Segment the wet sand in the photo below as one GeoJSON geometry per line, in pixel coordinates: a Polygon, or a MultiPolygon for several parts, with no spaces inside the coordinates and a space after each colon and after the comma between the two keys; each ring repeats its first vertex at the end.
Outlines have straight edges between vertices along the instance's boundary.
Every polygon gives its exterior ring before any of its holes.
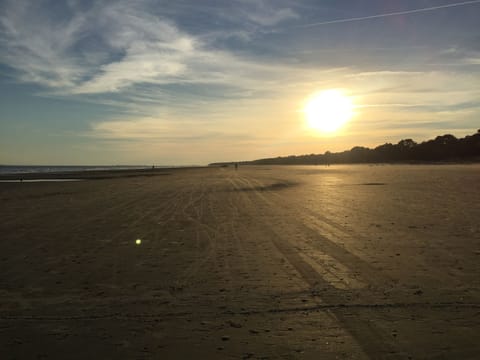
{"type": "Polygon", "coordinates": [[[117,172],[76,182],[0,183],[0,344],[2,359],[119,359],[161,358],[250,359],[409,359],[475,359],[480,352],[480,165],[407,166],[264,167],[215,168],[117,172]]]}

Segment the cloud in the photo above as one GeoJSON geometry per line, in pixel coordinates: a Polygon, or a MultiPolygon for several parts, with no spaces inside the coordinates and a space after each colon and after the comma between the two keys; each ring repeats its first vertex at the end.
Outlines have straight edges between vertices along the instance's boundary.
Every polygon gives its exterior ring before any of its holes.
{"type": "Polygon", "coordinates": [[[466,58],[465,61],[467,64],[476,65],[480,65],[480,55],[476,56],[478,57],[474,57],[466,58]]]}
{"type": "Polygon", "coordinates": [[[248,14],[248,18],[255,23],[264,26],[272,26],[289,19],[295,19],[299,18],[299,15],[289,8],[284,8],[276,10],[270,9],[266,10],[264,9],[260,12],[252,12],[248,14]]]}
{"type": "Polygon", "coordinates": [[[28,4],[20,1],[7,1],[3,7],[0,19],[0,28],[2,33],[0,59],[4,63],[18,70],[20,81],[35,83],[55,88],[72,86],[84,76],[85,72],[82,66],[69,55],[69,49],[87,26],[85,17],[79,14],[65,22],[52,24],[36,2],[28,4]]]}
{"type": "Polygon", "coordinates": [[[448,105],[466,101],[475,100],[478,95],[479,90],[478,85],[478,79],[470,73],[462,72],[450,72],[433,69],[428,69],[420,71],[386,71],[352,72],[346,76],[351,84],[363,90],[358,92],[366,97],[388,98],[403,99],[408,99],[408,101],[395,101],[398,103],[404,103],[413,104],[418,103],[421,98],[421,103],[431,103],[434,101],[442,105],[448,105]]]}
{"type": "MultiPolygon", "coordinates": [[[[243,28],[260,27],[272,27],[288,20],[299,19],[300,15],[290,6],[283,6],[282,1],[276,0],[239,0],[225,3],[229,3],[228,10],[222,10],[217,12],[218,17],[228,22],[232,25],[236,24],[243,28]]],[[[289,3],[289,5],[296,5],[293,3],[289,3]]]]}
{"type": "Polygon", "coordinates": [[[162,81],[182,74],[186,67],[187,58],[194,55],[195,47],[195,38],[181,32],[167,20],[157,18],[149,14],[145,10],[121,3],[91,8],[85,11],[76,11],[67,19],[60,21],[47,14],[45,9],[34,3],[9,2],[0,21],[5,36],[2,40],[3,56],[0,60],[19,71],[19,81],[35,83],[72,94],[114,92],[132,84],[162,81]]]}
{"type": "Polygon", "coordinates": [[[261,140],[259,137],[236,131],[221,129],[212,130],[187,121],[174,121],[156,118],[137,118],[135,119],[127,119],[115,121],[104,121],[92,124],[90,130],[84,134],[88,137],[103,141],[119,143],[127,143],[148,144],[160,148],[167,145],[174,145],[179,147],[178,151],[182,151],[182,144],[186,142],[193,145],[212,147],[219,146],[231,146],[234,142],[238,147],[243,144],[261,140]]]}
{"type": "Polygon", "coordinates": [[[105,121],[96,123],[92,125],[92,132],[88,134],[90,136],[111,139],[147,139],[158,138],[166,135],[171,134],[172,126],[164,121],[158,119],[148,118],[144,118],[144,119],[112,121],[105,121]]]}
{"type": "MultiPolygon", "coordinates": [[[[385,70],[353,73],[350,78],[341,78],[342,72],[348,74],[348,68],[332,70],[337,74],[327,74],[332,65],[315,62],[309,65],[297,63],[290,57],[277,58],[259,57],[254,54],[239,53],[227,48],[215,48],[215,38],[237,36],[248,42],[253,30],[247,26],[242,29],[228,27],[222,35],[217,30],[195,33],[180,29],[174,11],[164,12],[172,17],[168,19],[148,1],[97,2],[90,7],[81,6],[82,2],[72,1],[61,17],[35,2],[7,1],[0,16],[0,22],[3,32],[0,45],[0,60],[16,70],[19,81],[42,85],[57,95],[80,95],[107,104],[113,104],[136,109],[161,107],[168,101],[182,107],[211,101],[209,93],[217,100],[273,97],[293,91],[309,91],[314,86],[326,86],[330,83],[342,81],[349,88],[352,84],[369,83],[358,88],[362,92],[395,83],[411,89],[407,81],[418,83],[417,78],[424,75],[424,71],[385,70]],[[202,90],[195,90],[195,85],[202,85],[202,90]],[[108,94],[115,94],[118,98],[112,99],[108,94]],[[182,87],[177,93],[174,87],[182,87]]],[[[236,21],[268,26],[300,16],[288,6],[274,6],[271,2],[244,0],[237,4],[236,21]]],[[[232,15],[219,10],[208,8],[214,19],[229,19],[232,15]]],[[[478,55],[470,53],[464,63],[477,64],[478,55]]],[[[349,53],[342,53],[342,58],[349,58],[349,53]]],[[[174,10],[181,13],[181,7],[174,10]]],[[[193,3],[189,6],[199,7],[193,3]]]]}
{"type": "Polygon", "coordinates": [[[136,83],[159,83],[173,81],[186,71],[188,60],[195,55],[195,39],[188,35],[180,32],[174,25],[165,20],[160,20],[146,14],[129,13],[127,8],[118,7],[106,9],[104,13],[104,21],[121,24],[121,26],[108,29],[105,40],[113,50],[125,54],[119,59],[100,66],[100,71],[87,81],[80,84],[73,89],[72,93],[92,93],[115,92],[136,83]]]}
{"type": "MultiPolygon", "coordinates": [[[[480,65],[480,51],[475,49],[470,46],[452,46],[447,48],[439,50],[438,52],[429,63],[430,65],[438,67],[440,66],[457,67],[460,71],[462,68],[471,72],[476,70],[471,65],[480,65]]],[[[476,71],[480,70],[477,67],[476,71]]]]}
{"type": "MultiPolygon", "coordinates": [[[[35,2],[7,1],[0,22],[3,33],[1,45],[2,53],[0,61],[17,70],[18,81],[38,84],[62,94],[89,94],[118,92],[136,84],[211,83],[221,83],[240,84],[241,78],[231,79],[241,72],[246,73],[251,69],[260,68],[255,64],[238,58],[228,52],[213,49],[201,39],[208,39],[208,35],[195,36],[182,31],[169,19],[152,13],[151,5],[145,1],[132,2],[98,3],[89,8],[82,8],[75,2],[71,2],[71,9],[64,9],[61,17],[49,11],[48,7],[35,2]]],[[[259,11],[248,12],[245,16],[256,24],[271,25],[298,16],[288,8],[273,9],[262,3],[259,11]]],[[[230,34],[248,39],[248,31],[234,30],[230,34]]]]}

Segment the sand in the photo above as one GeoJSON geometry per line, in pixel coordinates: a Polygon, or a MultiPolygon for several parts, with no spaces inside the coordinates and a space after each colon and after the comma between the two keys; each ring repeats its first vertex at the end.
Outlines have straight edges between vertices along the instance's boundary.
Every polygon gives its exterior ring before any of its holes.
{"type": "Polygon", "coordinates": [[[480,350],[480,165],[357,166],[256,167],[181,169],[65,175],[70,178],[87,178],[83,181],[0,183],[0,346],[2,359],[168,359],[332,359],[477,358],[480,350]]]}

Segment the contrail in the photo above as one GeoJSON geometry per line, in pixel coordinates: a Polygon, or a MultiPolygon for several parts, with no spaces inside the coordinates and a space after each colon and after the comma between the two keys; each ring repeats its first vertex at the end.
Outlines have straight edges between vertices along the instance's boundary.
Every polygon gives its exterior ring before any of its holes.
{"type": "Polygon", "coordinates": [[[339,19],[308,24],[303,25],[299,25],[296,27],[311,27],[339,23],[359,21],[371,19],[387,17],[401,15],[424,12],[432,11],[440,9],[455,7],[474,4],[480,3],[480,0],[474,0],[472,1],[466,1],[457,3],[435,6],[395,12],[379,14],[361,17],[347,18],[343,19],[339,19]]]}

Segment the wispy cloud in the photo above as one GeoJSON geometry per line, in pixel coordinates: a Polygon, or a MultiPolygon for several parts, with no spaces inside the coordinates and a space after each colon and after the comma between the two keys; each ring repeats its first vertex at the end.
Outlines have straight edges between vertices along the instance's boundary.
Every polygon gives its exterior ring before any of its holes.
{"type": "MultiPolygon", "coordinates": [[[[111,3],[97,3],[89,8],[81,7],[74,1],[69,2],[71,8],[67,16],[59,18],[36,3],[16,1],[7,1],[3,7],[0,22],[2,30],[0,60],[17,70],[18,80],[42,85],[58,95],[89,95],[114,93],[123,96],[123,100],[134,100],[135,104],[125,106],[130,107],[159,104],[172,94],[172,88],[164,89],[170,85],[189,85],[200,84],[204,87],[193,101],[206,101],[205,97],[214,86],[223,87],[221,96],[217,91],[217,96],[221,102],[230,94],[232,98],[273,96],[296,88],[308,90],[308,84],[320,86],[322,82],[316,79],[339,82],[361,83],[361,78],[369,78],[369,84],[360,90],[365,92],[371,84],[391,83],[393,78],[403,84],[406,80],[425,75],[424,71],[385,70],[356,72],[349,78],[324,75],[332,64],[323,67],[319,64],[297,64],[290,59],[273,61],[244,54],[240,55],[226,49],[215,48],[212,39],[241,33],[246,42],[251,34],[247,28],[230,28],[220,35],[216,29],[211,32],[205,31],[195,35],[179,28],[178,24],[160,12],[154,13],[150,2],[142,0],[136,2],[122,1],[111,3]],[[163,88],[147,89],[156,96],[145,94],[143,99],[137,94],[142,93],[142,87],[156,85],[163,88]]],[[[260,26],[270,26],[300,16],[288,6],[274,7],[271,2],[243,0],[235,15],[246,23],[254,23],[260,26]]],[[[478,64],[478,56],[464,52],[463,64],[478,64]]],[[[96,97],[97,101],[113,104],[116,99],[96,97]]],[[[215,14],[220,20],[232,16],[219,11],[215,14]]],[[[458,51],[450,50],[447,56],[459,56],[458,51]]],[[[188,97],[188,88],[183,88],[183,96],[188,97]]],[[[350,58],[348,53],[342,53],[342,58],[350,58]]]]}
{"type": "Polygon", "coordinates": [[[85,135],[97,138],[111,140],[145,141],[166,142],[176,142],[188,140],[194,140],[200,142],[206,142],[215,139],[220,139],[224,141],[235,140],[246,140],[254,138],[250,135],[229,132],[227,131],[214,131],[203,129],[199,127],[194,128],[193,131],[185,132],[183,128],[186,124],[178,124],[160,119],[150,118],[137,119],[116,121],[106,121],[92,124],[91,132],[85,135]]]}
{"type": "MultiPolygon", "coordinates": [[[[107,3],[80,10],[76,8],[69,17],[59,20],[36,3],[27,3],[8,1],[0,21],[3,31],[1,60],[18,71],[19,81],[40,84],[64,94],[87,94],[117,92],[136,84],[163,84],[187,82],[195,83],[232,83],[232,77],[250,69],[261,68],[255,63],[240,59],[226,52],[209,48],[201,36],[195,36],[182,31],[167,18],[150,14],[147,1],[107,3]],[[231,71],[236,64],[239,71],[231,71]]],[[[245,17],[261,25],[271,25],[298,16],[288,8],[274,9],[262,4],[259,11],[245,12],[245,17]]]]}
{"type": "Polygon", "coordinates": [[[260,9],[260,12],[257,11],[248,13],[248,18],[255,23],[265,26],[272,26],[289,19],[298,19],[299,15],[289,8],[283,8],[281,9],[260,9]]]}
{"type": "Polygon", "coordinates": [[[39,4],[8,1],[3,6],[0,18],[0,27],[2,35],[0,44],[2,48],[0,60],[10,66],[18,70],[20,81],[35,83],[55,88],[71,87],[85,75],[85,70],[81,63],[75,59],[69,51],[87,26],[86,19],[83,15],[77,15],[68,21],[60,23],[52,23],[44,12],[39,4]]]}
{"type": "Polygon", "coordinates": [[[71,17],[60,22],[53,19],[40,6],[18,2],[9,2],[0,21],[5,34],[2,44],[5,50],[1,60],[18,71],[20,81],[35,83],[70,93],[91,93],[114,92],[135,83],[155,82],[178,76],[185,70],[187,58],[194,55],[195,47],[195,38],[181,32],[167,20],[151,16],[143,9],[120,3],[112,4],[101,7],[96,6],[85,11],[75,11],[71,17]]]}
{"type": "Polygon", "coordinates": [[[476,56],[478,57],[470,57],[465,59],[465,61],[467,64],[476,65],[480,65],[480,55],[476,56]]]}

